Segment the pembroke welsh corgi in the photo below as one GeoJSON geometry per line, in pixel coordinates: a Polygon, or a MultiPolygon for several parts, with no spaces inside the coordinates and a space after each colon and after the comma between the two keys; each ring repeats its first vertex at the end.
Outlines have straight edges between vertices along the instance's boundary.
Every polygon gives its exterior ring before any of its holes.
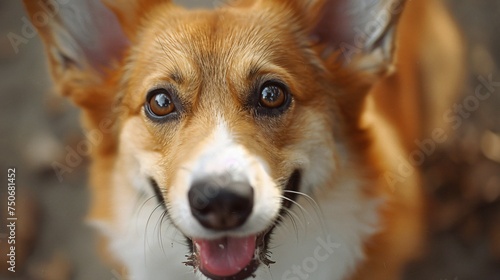
{"type": "MultiPolygon", "coordinates": [[[[440,141],[447,132],[439,116],[457,90],[461,75],[461,40],[452,20],[440,0],[251,0],[229,1],[212,10],[186,10],[166,0],[101,1],[97,0],[24,0],[25,6],[45,45],[56,89],[82,109],[84,126],[88,135],[93,135],[91,177],[92,203],[88,219],[101,232],[109,260],[123,271],[125,279],[148,280],[215,279],[316,279],[399,279],[406,263],[417,255],[422,246],[425,210],[418,170],[424,154],[419,149],[419,141],[440,141]]],[[[53,164],[56,172],[66,173],[65,165],[53,164]]]]}

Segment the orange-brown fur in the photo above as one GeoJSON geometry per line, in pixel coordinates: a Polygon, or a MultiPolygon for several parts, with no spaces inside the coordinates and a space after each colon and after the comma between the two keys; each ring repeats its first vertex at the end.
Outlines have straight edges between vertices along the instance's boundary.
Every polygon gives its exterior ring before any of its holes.
{"type": "MultiPolygon", "coordinates": [[[[273,168],[273,177],[283,177],[288,172],[286,147],[297,144],[308,116],[320,111],[326,123],[336,127],[336,115],[323,113],[337,107],[343,122],[341,126],[350,151],[355,155],[355,166],[359,166],[370,180],[364,187],[364,194],[369,197],[382,197],[388,200],[381,212],[381,231],[366,242],[366,260],[357,268],[353,279],[397,279],[407,261],[415,257],[422,245],[424,205],[418,172],[408,177],[404,183],[390,187],[385,180],[384,172],[396,170],[399,163],[385,159],[385,152],[391,149],[384,140],[384,132],[377,129],[378,121],[382,120],[389,130],[397,134],[404,148],[396,152],[404,157],[415,147],[414,140],[424,138],[433,126],[441,124],[439,114],[447,105],[460,75],[459,62],[454,61],[453,73],[449,75],[444,97],[434,106],[433,100],[442,88],[437,85],[442,81],[434,76],[438,57],[448,65],[461,51],[456,33],[435,31],[435,24],[452,25],[440,2],[433,0],[409,1],[400,21],[397,38],[394,68],[374,73],[363,73],[327,61],[320,61],[300,47],[307,35],[297,26],[315,21],[306,17],[302,22],[292,14],[302,10],[296,2],[282,0],[272,4],[261,1],[265,9],[254,8],[250,15],[247,10],[220,9],[215,13],[206,11],[190,12],[174,7],[169,3],[157,5],[156,1],[145,1],[129,4],[109,4],[117,14],[133,46],[126,52],[127,60],[117,61],[107,70],[104,80],[99,80],[98,73],[61,70],[53,57],[49,57],[58,92],[68,96],[83,109],[84,126],[89,130],[114,126],[106,130],[103,142],[94,150],[91,170],[92,202],[89,219],[113,221],[115,215],[111,206],[115,203],[111,188],[113,172],[124,163],[117,164],[120,142],[119,135],[127,121],[135,133],[128,140],[145,151],[168,155],[161,160],[162,168],[158,173],[171,174],[193,153],[193,149],[215,126],[214,113],[221,108],[227,108],[222,113],[230,127],[250,151],[267,160],[273,168]],[[245,114],[240,99],[251,85],[255,76],[270,73],[283,79],[294,93],[293,112],[271,125],[256,122],[245,114]],[[148,122],[143,113],[144,94],[152,85],[167,82],[177,85],[182,98],[189,101],[192,107],[180,124],[159,126],[148,122]],[[255,26],[258,38],[246,36],[248,26],[255,26]],[[272,17],[265,16],[272,9],[285,10],[272,17]],[[372,96],[374,106],[367,105],[367,96],[372,96]],[[264,26],[257,23],[264,18],[269,22],[264,26]],[[285,9],[278,7],[284,3],[292,8],[285,9]],[[433,106],[430,110],[424,110],[425,105],[433,106]],[[452,45],[444,41],[453,41],[458,45],[452,45]],[[374,121],[373,114],[381,118],[374,121]],[[270,64],[278,67],[266,68],[270,64]]],[[[49,32],[42,27],[40,31],[47,45],[55,44],[49,32]]],[[[29,13],[34,14],[40,8],[30,1],[25,1],[29,13]]],[[[173,176],[163,176],[161,185],[171,186],[173,176]]],[[[254,1],[240,1],[241,8],[254,1]]],[[[340,54],[332,54],[331,60],[340,54]]]]}

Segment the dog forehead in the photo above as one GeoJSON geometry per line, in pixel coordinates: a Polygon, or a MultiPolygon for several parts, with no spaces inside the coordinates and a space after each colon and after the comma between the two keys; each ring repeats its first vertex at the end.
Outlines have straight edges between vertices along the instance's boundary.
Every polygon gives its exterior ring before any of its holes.
{"type": "Polygon", "coordinates": [[[192,73],[197,70],[219,73],[221,69],[226,69],[235,64],[251,64],[256,58],[263,59],[267,57],[272,57],[274,52],[283,49],[286,39],[283,30],[276,32],[280,25],[277,18],[261,13],[244,12],[244,10],[227,8],[214,10],[198,11],[182,11],[174,14],[170,11],[165,14],[156,13],[154,19],[145,29],[144,38],[140,43],[140,48],[147,61],[156,61],[161,62],[162,66],[192,73]],[[181,69],[190,67],[195,69],[181,69]],[[276,34],[282,34],[278,38],[276,34]]]}
{"type": "Polygon", "coordinates": [[[287,26],[280,24],[281,19],[257,12],[248,12],[244,9],[228,8],[224,9],[192,11],[188,10],[159,10],[150,15],[139,33],[129,55],[124,81],[130,86],[125,99],[130,99],[134,108],[144,100],[145,93],[153,88],[175,83],[184,99],[193,100],[202,86],[204,92],[228,91],[228,82],[241,91],[249,87],[252,82],[252,74],[266,66],[269,73],[269,67],[291,60],[284,59],[290,52],[292,36],[282,29],[287,26]]]}
{"type": "Polygon", "coordinates": [[[308,50],[308,45],[301,41],[304,37],[292,20],[281,15],[268,12],[246,10],[242,8],[224,8],[226,9],[194,11],[185,10],[173,11],[156,11],[144,26],[132,48],[123,80],[128,86],[125,97],[133,112],[138,112],[146,94],[152,89],[173,84],[182,100],[208,104],[220,101],[241,103],[258,84],[269,79],[280,80],[292,90],[297,98],[305,98],[307,82],[312,80],[313,67],[310,62],[311,54],[308,50]]]}

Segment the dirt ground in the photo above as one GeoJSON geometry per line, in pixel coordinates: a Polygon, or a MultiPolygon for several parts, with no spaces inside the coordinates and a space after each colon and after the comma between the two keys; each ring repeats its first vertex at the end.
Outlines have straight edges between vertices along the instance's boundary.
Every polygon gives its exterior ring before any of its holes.
{"type": "MultiPolygon", "coordinates": [[[[117,273],[104,266],[99,260],[94,243],[96,238],[92,230],[82,222],[88,206],[88,194],[86,184],[87,161],[84,157],[60,181],[49,164],[63,157],[83,138],[78,121],[78,112],[64,100],[51,93],[51,86],[39,38],[35,36],[15,52],[6,35],[10,32],[21,32],[25,15],[19,1],[0,1],[0,182],[7,182],[7,168],[16,168],[18,232],[24,232],[17,235],[18,247],[17,264],[20,271],[14,274],[6,272],[4,251],[8,240],[7,230],[3,225],[6,218],[6,188],[0,187],[1,208],[0,249],[0,279],[53,280],[73,279],[77,280],[100,279],[122,280],[117,273]]],[[[498,87],[489,99],[481,103],[478,109],[465,119],[457,134],[428,159],[425,165],[425,189],[429,203],[429,245],[421,260],[408,266],[405,280],[451,279],[462,280],[500,280],[500,92],[498,87]]],[[[494,81],[500,81],[498,67],[500,60],[500,0],[449,0],[448,4],[462,29],[468,47],[469,81],[457,102],[462,102],[479,83],[478,77],[490,77],[494,81]]]]}

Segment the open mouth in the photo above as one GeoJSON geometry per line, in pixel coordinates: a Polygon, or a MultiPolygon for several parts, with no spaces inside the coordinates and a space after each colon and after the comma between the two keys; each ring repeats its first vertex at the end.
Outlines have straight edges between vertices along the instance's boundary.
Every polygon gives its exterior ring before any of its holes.
{"type": "MultiPolygon", "coordinates": [[[[262,233],[255,235],[251,235],[244,237],[236,237],[228,236],[218,239],[209,240],[201,239],[193,239],[187,238],[190,246],[191,252],[185,264],[193,267],[198,270],[210,279],[217,280],[242,280],[251,277],[255,277],[254,273],[261,264],[268,266],[274,263],[269,257],[268,245],[273,230],[280,221],[279,217],[273,225],[262,233]]],[[[285,189],[292,192],[285,192],[284,195],[288,199],[283,199],[281,212],[285,212],[285,208],[290,208],[292,204],[291,200],[295,200],[300,180],[300,173],[297,169],[292,174],[286,183],[285,189]]]]}
{"type": "Polygon", "coordinates": [[[253,276],[260,264],[270,265],[275,262],[268,259],[267,250],[267,246],[269,238],[267,233],[256,235],[252,235],[245,237],[225,237],[213,240],[192,239],[192,253],[185,264],[194,267],[210,279],[217,280],[239,280],[246,279],[253,276]]]}

